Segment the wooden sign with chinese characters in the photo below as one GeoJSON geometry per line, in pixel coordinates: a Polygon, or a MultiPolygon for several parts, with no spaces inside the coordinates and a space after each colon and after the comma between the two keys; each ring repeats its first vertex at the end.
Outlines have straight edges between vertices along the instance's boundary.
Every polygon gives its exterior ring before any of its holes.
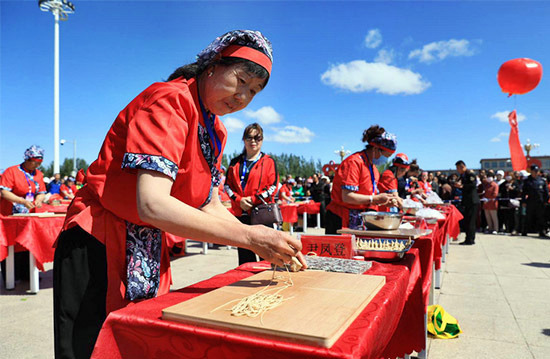
{"type": "Polygon", "coordinates": [[[313,235],[301,235],[300,237],[302,244],[302,254],[314,253],[319,256],[350,259],[355,255],[355,239],[353,235],[321,235],[317,236],[313,235]]]}
{"type": "MultiPolygon", "coordinates": [[[[279,292],[286,299],[281,305],[266,312],[262,321],[259,317],[233,316],[228,309],[239,300],[257,292],[270,283],[273,271],[266,271],[167,308],[163,310],[163,319],[189,323],[194,325],[215,328],[225,331],[315,346],[330,347],[338,339],[385,284],[385,277],[367,275],[313,271],[305,271],[291,273],[294,285],[279,292]],[[235,301],[220,309],[212,312],[212,310],[231,301],[235,301]]],[[[284,286],[285,279],[278,279],[270,286],[277,287],[284,286]]],[[[278,277],[287,276],[287,272],[278,272],[278,277]]]]}

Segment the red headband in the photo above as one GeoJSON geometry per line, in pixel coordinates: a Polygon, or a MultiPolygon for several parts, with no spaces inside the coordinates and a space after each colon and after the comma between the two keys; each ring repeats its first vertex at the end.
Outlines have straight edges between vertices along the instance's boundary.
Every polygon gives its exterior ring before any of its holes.
{"type": "Polygon", "coordinates": [[[377,143],[369,143],[369,145],[376,147],[392,154],[396,151],[394,150],[392,150],[385,147],[377,143]]]}
{"type": "Polygon", "coordinates": [[[245,59],[253,62],[263,67],[271,74],[272,66],[271,59],[267,55],[260,51],[247,46],[231,45],[224,49],[221,53],[222,57],[236,57],[245,59]]]}

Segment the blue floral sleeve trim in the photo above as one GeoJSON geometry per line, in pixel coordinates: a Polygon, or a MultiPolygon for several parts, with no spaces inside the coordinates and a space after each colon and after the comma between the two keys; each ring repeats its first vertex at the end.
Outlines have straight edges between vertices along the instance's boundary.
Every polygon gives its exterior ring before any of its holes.
{"type": "Polygon", "coordinates": [[[37,192],[37,194],[45,194],[48,192],[46,191],[39,191],[41,192],[37,192]]]}
{"type": "Polygon", "coordinates": [[[170,177],[175,180],[178,170],[177,165],[173,162],[161,156],[150,155],[146,154],[126,153],[125,152],[122,163],[121,168],[128,168],[139,169],[152,170],[160,172],[170,177]]]}
{"type": "Polygon", "coordinates": [[[346,185],[342,185],[341,188],[347,190],[354,192],[360,191],[359,190],[359,186],[346,185]]]}
{"type": "Polygon", "coordinates": [[[11,192],[12,190],[12,188],[4,186],[0,186],[0,190],[6,190],[11,192]]]}

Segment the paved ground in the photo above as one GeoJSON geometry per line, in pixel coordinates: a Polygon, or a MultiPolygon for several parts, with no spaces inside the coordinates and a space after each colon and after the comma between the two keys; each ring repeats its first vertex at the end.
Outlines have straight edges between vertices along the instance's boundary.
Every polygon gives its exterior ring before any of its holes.
{"type": "MultiPolygon", "coordinates": [[[[481,358],[545,359],[550,358],[550,307],[547,302],[550,295],[550,240],[544,240],[533,237],[514,237],[495,235],[478,235],[476,246],[462,246],[451,244],[448,258],[443,270],[442,289],[436,291],[436,301],[458,319],[464,332],[459,338],[451,340],[430,340],[428,358],[481,358]]],[[[0,358],[53,358],[52,283],[52,264],[46,266],[47,271],[41,274],[41,291],[36,295],[27,294],[28,282],[19,282],[13,291],[0,290],[0,358]]],[[[198,242],[190,242],[190,255],[173,260],[174,288],[180,288],[234,268],[237,264],[237,250],[223,247],[209,249],[207,255],[201,255],[202,247],[198,242]]]]}

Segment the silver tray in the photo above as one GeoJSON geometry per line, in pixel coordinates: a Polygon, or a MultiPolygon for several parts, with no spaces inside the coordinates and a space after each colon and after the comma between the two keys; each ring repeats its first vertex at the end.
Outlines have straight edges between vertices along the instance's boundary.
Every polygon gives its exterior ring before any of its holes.
{"type": "Polygon", "coordinates": [[[379,241],[398,242],[402,243],[406,245],[404,249],[399,251],[393,250],[382,250],[384,249],[376,250],[365,250],[357,249],[355,254],[364,256],[365,260],[370,259],[368,260],[385,261],[387,262],[392,261],[397,261],[402,259],[407,251],[411,248],[414,243],[414,240],[388,239],[381,238],[383,239],[364,239],[361,241],[368,241],[366,242],[375,241],[379,241]]]}

